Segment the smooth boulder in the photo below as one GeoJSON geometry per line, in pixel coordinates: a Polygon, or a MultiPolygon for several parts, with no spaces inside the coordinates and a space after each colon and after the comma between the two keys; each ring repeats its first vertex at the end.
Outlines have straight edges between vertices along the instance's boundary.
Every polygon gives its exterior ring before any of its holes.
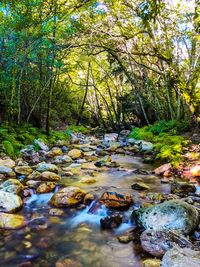
{"type": "Polygon", "coordinates": [[[18,180],[16,179],[9,179],[7,180],[1,184],[0,188],[2,189],[0,190],[18,195],[20,195],[22,192],[24,188],[23,184],[18,180]]]}
{"type": "Polygon", "coordinates": [[[15,212],[21,208],[23,204],[22,200],[19,196],[12,193],[2,191],[1,189],[0,192],[0,212],[14,213],[15,212]]]}
{"type": "Polygon", "coordinates": [[[24,217],[20,215],[13,214],[9,214],[1,212],[0,213],[0,227],[1,229],[10,230],[14,230],[26,226],[26,221],[24,217]]]}
{"type": "Polygon", "coordinates": [[[56,181],[60,180],[60,176],[54,173],[55,172],[46,171],[42,173],[40,177],[41,180],[48,181],[56,181]]]}
{"type": "Polygon", "coordinates": [[[198,226],[199,222],[199,214],[196,208],[189,204],[183,201],[179,200],[170,200],[163,203],[159,204],[149,207],[136,210],[132,214],[132,218],[136,221],[139,226],[147,230],[164,231],[174,230],[184,234],[189,234],[198,226]]]}
{"type": "Polygon", "coordinates": [[[27,166],[16,166],[14,169],[14,170],[17,174],[26,175],[26,176],[31,174],[33,171],[33,169],[31,167],[27,166]]]}
{"type": "Polygon", "coordinates": [[[68,152],[68,156],[74,160],[82,157],[83,153],[81,150],[77,149],[73,149],[68,152]]]}
{"type": "Polygon", "coordinates": [[[4,166],[10,168],[11,168],[15,167],[15,161],[12,161],[14,160],[7,158],[9,159],[0,159],[0,166],[4,166]]]}
{"type": "Polygon", "coordinates": [[[52,205],[56,206],[57,207],[71,207],[76,206],[82,203],[83,203],[86,192],[83,190],[77,187],[69,186],[71,187],[66,187],[59,190],[53,195],[50,201],[52,205]]]}
{"type": "Polygon", "coordinates": [[[42,162],[37,165],[37,169],[35,169],[39,172],[43,172],[48,171],[57,173],[58,171],[58,167],[56,165],[48,163],[42,162]]]}

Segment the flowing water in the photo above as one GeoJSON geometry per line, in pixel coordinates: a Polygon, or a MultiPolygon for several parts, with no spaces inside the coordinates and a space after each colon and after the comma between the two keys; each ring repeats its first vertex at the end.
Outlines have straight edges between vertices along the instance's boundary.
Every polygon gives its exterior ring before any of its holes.
{"type": "Polygon", "coordinates": [[[137,200],[133,208],[123,213],[125,219],[121,226],[114,230],[102,230],[100,226],[100,219],[109,214],[108,210],[104,207],[99,205],[95,208],[96,203],[92,202],[88,207],[80,210],[74,209],[64,209],[64,215],[60,217],[49,215],[49,209],[53,207],[49,206],[49,201],[53,193],[43,194],[32,194],[32,196],[26,199],[24,207],[21,213],[25,215],[29,223],[27,227],[17,231],[3,231],[0,238],[0,266],[12,267],[22,263],[30,261],[33,265],[20,265],[23,266],[37,266],[46,267],[55,266],[56,261],[61,258],[68,258],[80,261],[84,267],[136,267],[140,266],[141,255],[134,251],[132,241],[128,244],[122,244],[117,240],[117,236],[130,229],[134,229],[134,223],[130,221],[130,215],[133,209],[138,207],[139,201],[139,193],[131,189],[131,184],[138,181],[143,181],[151,187],[150,192],[169,192],[168,185],[160,183],[159,179],[151,175],[141,175],[132,173],[134,169],[139,169],[152,170],[153,167],[147,164],[143,164],[140,158],[129,156],[114,155],[112,159],[120,164],[121,169],[112,169],[103,172],[99,172],[95,177],[96,183],[89,185],[85,185],[78,182],[81,177],[78,176],[74,178],[62,177],[62,185],[77,185],[83,188],[88,192],[91,192],[99,196],[105,191],[115,191],[121,193],[132,193],[137,200]]]}

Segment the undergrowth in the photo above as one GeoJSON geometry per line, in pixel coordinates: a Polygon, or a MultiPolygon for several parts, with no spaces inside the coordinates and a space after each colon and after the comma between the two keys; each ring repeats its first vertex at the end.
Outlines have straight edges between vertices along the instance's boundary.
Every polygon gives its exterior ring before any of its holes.
{"type": "Polygon", "coordinates": [[[156,159],[158,159],[162,162],[170,162],[176,168],[183,159],[182,155],[184,147],[188,144],[188,140],[186,140],[183,136],[179,135],[189,129],[189,123],[185,122],[179,122],[175,120],[170,121],[161,121],[149,126],[146,126],[142,128],[134,128],[131,133],[130,137],[135,139],[148,141],[154,143],[154,150],[156,153],[156,159]]]}
{"type": "Polygon", "coordinates": [[[45,134],[44,130],[40,129],[37,128],[30,125],[24,125],[20,127],[13,128],[9,126],[4,126],[4,125],[0,127],[0,153],[4,153],[13,158],[17,157],[19,154],[21,149],[22,149],[28,145],[32,144],[35,139],[39,139],[44,141],[47,145],[50,144],[54,144],[59,140],[69,140],[70,136],[65,132],[57,131],[53,130],[51,131],[49,137],[45,134]]]}

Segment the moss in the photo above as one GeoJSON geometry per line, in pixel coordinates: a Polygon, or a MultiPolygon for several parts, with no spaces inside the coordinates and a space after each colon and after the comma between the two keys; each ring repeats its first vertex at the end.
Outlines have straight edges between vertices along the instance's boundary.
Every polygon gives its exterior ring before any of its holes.
{"type": "Polygon", "coordinates": [[[130,135],[131,138],[140,139],[154,143],[154,150],[156,153],[156,158],[163,162],[171,162],[174,167],[177,167],[183,159],[183,155],[182,157],[184,146],[188,145],[188,141],[183,136],[176,134],[187,129],[189,123],[183,122],[179,122],[172,120],[174,121],[161,121],[154,124],[150,126],[146,126],[142,128],[134,128],[130,135]]]}

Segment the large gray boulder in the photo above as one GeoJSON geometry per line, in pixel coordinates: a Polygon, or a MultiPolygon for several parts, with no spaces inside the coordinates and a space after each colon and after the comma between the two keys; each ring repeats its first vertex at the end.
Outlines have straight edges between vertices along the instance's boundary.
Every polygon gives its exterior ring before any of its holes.
{"type": "Polygon", "coordinates": [[[189,204],[183,201],[179,200],[170,200],[160,204],[155,205],[150,207],[139,209],[133,212],[132,216],[136,221],[139,226],[147,230],[163,231],[167,231],[174,230],[184,234],[189,234],[198,226],[199,222],[199,214],[196,208],[189,204]]]}
{"type": "Polygon", "coordinates": [[[189,248],[181,248],[177,246],[167,251],[163,257],[161,266],[164,267],[199,267],[200,265],[200,251],[196,251],[189,248]]]}

